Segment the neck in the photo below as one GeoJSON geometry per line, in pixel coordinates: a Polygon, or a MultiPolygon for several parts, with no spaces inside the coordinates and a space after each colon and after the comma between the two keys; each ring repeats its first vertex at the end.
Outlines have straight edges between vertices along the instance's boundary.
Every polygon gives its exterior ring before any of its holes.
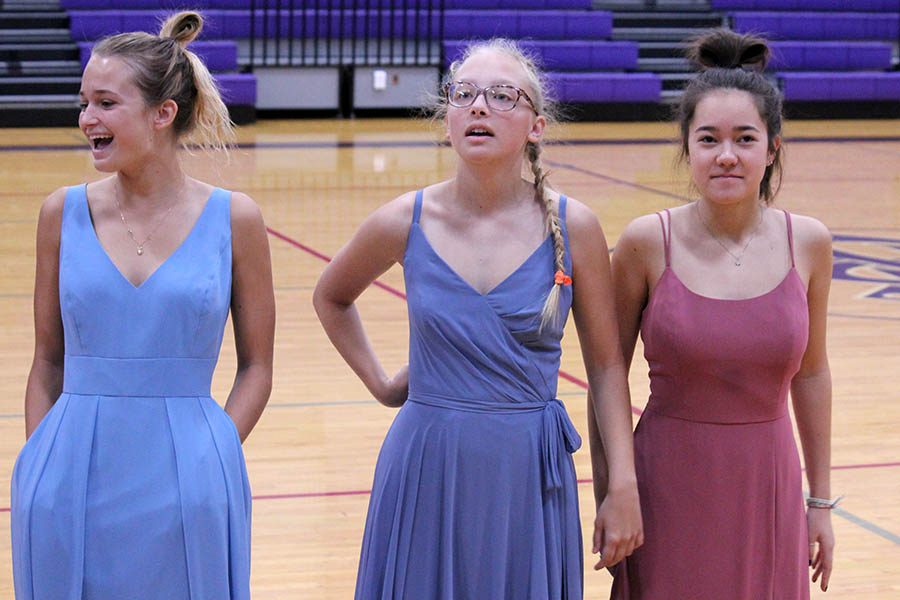
{"type": "Polygon", "coordinates": [[[457,170],[457,174],[452,183],[453,195],[456,201],[469,205],[473,210],[490,211],[517,203],[521,200],[523,193],[530,185],[522,177],[522,160],[520,159],[509,167],[499,168],[495,165],[487,165],[475,167],[467,165],[461,165],[457,170]]]}
{"type": "Polygon", "coordinates": [[[122,206],[140,204],[146,207],[171,205],[173,199],[181,196],[187,183],[187,178],[173,148],[167,159],[154,160],[137,168],[117,172],[116,180],[122,206]]]}
{"type": "Polygon", "coordinates": [[[702,198],[696,201],[696,208],[704,224],[716,235],[738,241],[743,239],[757,228],[761,219],[762,202],[756,199],[727,205],[710,202],[702,198]]]}

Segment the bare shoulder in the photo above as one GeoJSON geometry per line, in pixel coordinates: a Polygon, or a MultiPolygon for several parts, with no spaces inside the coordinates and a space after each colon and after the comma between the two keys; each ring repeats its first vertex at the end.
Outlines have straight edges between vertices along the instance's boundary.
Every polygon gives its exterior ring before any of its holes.
{"type": "Polygon", "coordinates": [[[801,254],[820,258],[824,256],[830,258],[832,243],[831,233],[823,223],[814,217],[799,215],[791,213],[791,222],[793,233],[795,250],[801,254]]]}
{"type": "Polygon", "coordinates": [[[67,187],[62,187],[49,194],[42,204],[40,211],[40,219],[43,221],[60,221],[62,216],[67,191],[67,187]]]}
{"type": "Polygon", "coordinates": [[[240,192],[231,192],[231,218],[233,226],[244,227],[253,227],[263,225],[263,219],[261,210],[256,202],[250,197],[244,193],[240,192]]]}
{"type": "Polygon", "coordinates": [[[617,249],[628,250],[642,254],[662,251],[663,242],[660,221],[658,215],[654,213],[641,216],[631,221],[624,229],[616,244],[617,249]]]}
{"type": "Polygon", "coordinates": [[[417,191],[409,191],[380,206],[366,219],[366,223],[386,233],[395,234],[401,234],[404,238],[412,220],[416,195],[417,191]]]}
{"type": "Polygon", "coordinates": [[[37,233],[38,245],[49,244],[53,247],[58,247],[61,234],[62,217],[67,193],[67,188],[63,187],[56,190],[49,195],[43,202],[39,213],[37,233]]]}
{"type": "Polygon", "coordinates": [[[820,221],[813,217],[791,213],[791,223],[795,236],[801,236],[805,239],[821,242],[822,240],[830,242],[831,238],[831,234],[827,227],[820,221]]]}
{"type": "MultiPolygon", "coordinates": [[[[571,236],[577,237],[583,235],[595,234],[602,231],[600,223],[595,213],[586,205],[577,199],[567,196],[566,207],[566,226],[571,236]]],[[[557,196],[556,203],[559,201],[557,196]]]]}

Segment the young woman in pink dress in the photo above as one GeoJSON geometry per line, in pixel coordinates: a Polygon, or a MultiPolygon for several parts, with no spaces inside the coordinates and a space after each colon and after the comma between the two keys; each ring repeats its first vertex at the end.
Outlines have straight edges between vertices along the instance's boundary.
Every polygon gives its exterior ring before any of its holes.
{"type": "Polygon", "coordinates": [[[792,600],[809,599],[809,572],[825,591],[832,571],[834,540],[830,518],[830,437],[831,381],[825,342],[827,302],[832,266],[830,233],[819,221],[771,207],[780,182],[782,150],[781,95],[762,74],[769,52],[763,39],[719,29],[696,40],[690,56],[702,70],[685,91],[680,106],[681,151],[699,199],[679,207],[638,218],[627,227],[616,246],[612,264],[622,349],[629,364],[640,332],[649,366],[651,395],[635,433],[636,464],[646,543],[616,567],[612,599],[792,600]],[[787,405],[789,389],[802,445],[810,494],[805,512],[800,463],[787,405]]]}

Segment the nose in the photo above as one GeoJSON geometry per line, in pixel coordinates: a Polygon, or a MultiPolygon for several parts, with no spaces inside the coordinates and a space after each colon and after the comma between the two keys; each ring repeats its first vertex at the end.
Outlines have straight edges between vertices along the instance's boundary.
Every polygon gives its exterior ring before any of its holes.
{"type": "Polygon", "coordinates": [[[476,114],[483,115],[488,114],[489,108],[487,102],[486,95],[483,91],[479,90],[474,101],[470,107],[471,114],[476,114]]]}
{"type": "Polygon", "coordinates": [[[730,144],[726,143],[717,157],[717,164],[721,166],[733,166],[737,161],[737,157],[730,144]]]}
{"type": "Polygon", "coordinates": [[[96,123],[96,119],[94,111],[89,103],[79,114],[79,122],[82,126],[86,124],[96,123]]]}

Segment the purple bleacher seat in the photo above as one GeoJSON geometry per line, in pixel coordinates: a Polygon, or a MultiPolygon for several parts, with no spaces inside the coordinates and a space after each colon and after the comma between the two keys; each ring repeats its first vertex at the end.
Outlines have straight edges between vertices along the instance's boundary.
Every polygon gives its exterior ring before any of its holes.
{"type": "Polygon", "coordinates": [[[900,101],[900,72],[854,72],[846,73],[824,72],[805,72],[801,73],[781,72],[777,74],[781,81],[785,100],[792,101],[839,101],[843,100],[870,101],[900,101]]]}
{"type": "Polygon", "coordinates": [[[612,13],[605,11],[491,11],[446,10],[444,22],[444,36],[449,39],[484,38],[495,36],[502,36],[514,38],[561,39],[606,39],[612,34],[612,13]]]}
{"type": "Polygon", "coordinates": [[[60,8],[68,10],[80,10],[84,9],[105,10],[123,10],[126,4],[128,9],[164,9],[170,12],[187,9],[249,9],[251,0],[193,0],[189,1],[181,0],[59,0],[60,8]]]}
{"type": "Polygon", "coordinates": [[[597,103],[620,102],[659,102],[661,95],[661,80],[656,74],[650,73],[564,73],[555,72],[547,74],[554,91],[553,97],[563,102],[597,103]]]}
{"type": "Polygon", "coordinates": [[[856,12],[879,11],[899,11],[897,0],[711,0],[710,4],[712,9],[717,10],[787,11],[794,11],[798,10],[809,11],[852,11],[856,12]]]}
{"type": "MultiPolygon", "coordinates": [[[[361,11],[336,11],[329,13],[325,11],[307,10],[290,15],[285,11],[278,15],[269,13],[264,22],[262,11],[257,11],[255,21],[256,34],[261,35],[266,30],[271,36],[280,28],[281,36],[287,36],[292,27],[296,37],[301,37],[305,18],[307,32],[318,31],[320,35],[327,35],[328,31],[338,32],[343,21],[345,31],[356,31],[358,36],[388,36],[392,30],[395,37],[416,35],[414,26],[417,22],[422,29],[438,32],[440,26],[438,13],[430,14],[431,24],[428,24],[429,15],[412,10],[402,11],[374,11],[367,14],[361,11]]],[[[110,34],[126,31],[138,31],[157,32],[161,21],[170,12],[162,10],[76,11],[69,11],[71,36],[77,40],[95,40],[110,34]]],[[[251,17],[249,10],[206,10],[206,22],[201,37],[205,39],[234,39],[250,37],[251,17]]],[[[510,13],[506,11],[502,16],[509,17],[510,13]]]]}
{"type": "Polygon", "coordinates": [[[255,106],[257,98],[257,81],[256,76],[252,74],[230,73],[220,73],[214,75],[226,105],[231,106],[255,106]]]}
{"type": "MultiPolygon", "coordinates": [[[[61,8],[70,10],[89,9],[110,10],[123,8],[126,3],[129,9],[153,9],[180,10],[186,7],[193,9],[250,9],[251,0],[193,0],[189,2],[182,0],[59,0],[61,8]]],[[[449,9],[555,10],[553,9],[565,9],[591,10],[593,0],[444,0],[444,8],[449,9]]],[[[352,0],[317,0],[305,3],[307,8],[313,8],[317,5],[319,9],[354,9],[352,0]]],[[[371,7],[377,9],[416,9],[415,0],[381,0],[371,7]]],[[[419,9],[426,8],[427,0],[421,0],[419,9]]],[[[357,2],[356,8],[364,8],[365,2],[357,2]]],[[[303,8],[303,2],[295,2],[296,8],[303,8]]],[[[287,8],[288,2],[283,1],[280,8],[287,8]]],[[[269,2],[270,8],[274,8],[275,2],[269,2]]],[[[261,7],[262,2],[258,2],[256,6],[261,7]]],[[[437,1],[432,4],[437,8],[437,1]]]]}
{"type": "MultiPolygon", "coordinates": [[[[638,46],[637,42],[615,41],[523,40],[518,43],[524,49],[534,54],[543,68],[556,71],[576,71],[633,69],[637,68],[638,46]]],[[[461,56],[469,41],[463,40],[443,41],[446,66],[461,56]]]]}
{"type": "Polygon", "coordinates": [[[465,9],[474,10],[478,9],[511,10],[546,10],[563,9],[590,10],[592,6],[592,0],[444,0],[444,9],[465,9]]]}
{"type": "Polygon", "coordinates": [[[771,41],[772,59],[770,65],[771,70],[805,70],[809,71],[828,70],[885,69],[891,68],[891,44],[883,42],[804,41],[771,41]]]}
{"type": "MultiPolygon", "coordinates": [[[[444,35],[448,38],[473,38],[499,35],[517,38],[529,37],[559,39],[606,39],[612,33],[612,14],[605,11],[495,11],[445,10],[444,35]]],[[[345,31],[356,31],[358,36],[376,36],[380,31],[382,36],[415,36],[415,23],[435,33],[440,30],[439,14],[432,14],[430,26],[427,14],[411,10],[403,11],[376,11],[366,14],[361,11],[337,11],[333,12],[306,10],[305,14],[295,13],[291,18],[285,11],[279,15],[269,14],[264,24],[261,11],[257,11],[255,25],[258,35],[266,30],[271,34],[275,32],[279,23],[282,35],[287,35],[292,17],[294,35],[300,37],[304,16],[307,30],[318,30],[322,36],[329,31],[338,32],[343,21],[345,31]]],[[[124,31],[158,31],[159,23],[171,11],[159,10],[110,10],[100,11],[70,10],[69,14],[72,37],[80,41],[95,40],[107,35],[124,31]]],[[[250,12],[246,10],[211,10],[205,11],[206,21],[202,37],[206,39],[225,39],[246,38],[250,36],[250,12]]]]}
{"type": "Polygon", "coordinates": [[[752,32],[762,34],[773,39],[824,39],[875,40],[894,41],[900,34],[900,14],[838,13],[808,12],[799,13],[783,12],[739,12],[731,14],[734,30],[741,32],[752,32]]]}
{"type": "MultiPolygon", "coordinates": [[[[203,61],[211,72],[235,71],[238,67],[237,56],[237,43],[233,41],[219,40],[212,40],[202,41],[198,40],[189,45],[189,49],[196,53],[203,61]]],[[[90,57],[94,42],[78,42],[82,70],[90,57]]]]}

